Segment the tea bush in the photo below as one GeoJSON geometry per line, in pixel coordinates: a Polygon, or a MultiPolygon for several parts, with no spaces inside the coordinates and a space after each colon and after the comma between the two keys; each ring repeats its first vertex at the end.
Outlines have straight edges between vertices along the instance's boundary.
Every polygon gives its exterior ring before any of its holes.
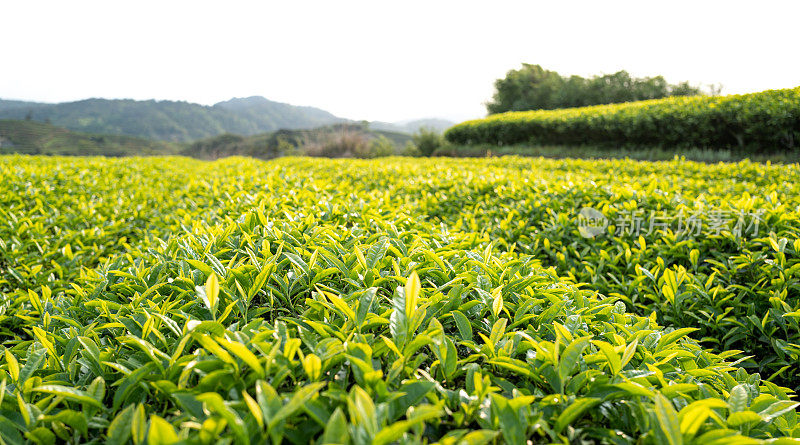
{"type": "Polygon", "coordinates": [[[549,161],[541,159],[454,160],[386,159],[371,161],[288,159],[266,162],[237,158],[209,163],[178,158],[124,160],[2,157],[4,199],[0,322],[5,350],[0,359],[0,436],[5,443],[490,443],[794,443],[800,432],[792,389],[780,386],[797,374],[788,366],[782,380],[752,372],[785,366],[776,358],[759,369],[747,355],[778,356],[760,339],[796,343],[796,317],[783,305],[796,305],[797,167],[739,164],[707,166],[678,160],[668,163],[549,161]],[[593,205],[611,217],[635,206],[645,209],[713,208],[764,209],[763,228],[775,234],[738,238],[724,231],[707,239],[670,234],[669,228],[630,241],[625,234],[583,238],[573,219],[578,208],[593,205]],[[680,316],[688,310],[723,313],[720,331],[680,316]],[[736,340],[703,338],[741,326],[736,340]],[[764,331],[748,329],[765,319],[764,331]]]}
{"type": "Polygon", "coordinates": [[[526,143],[542,144],[659,147],[690,147],[745,150],[757,153],[786,150],[795,151],[800,144],[800,87],[792,89],[774,90],[742,95],[675,97],[617,104],[550,110],[541,110],[503,113],[458,124],[445,132],[446,140],[456,144],[487,144],[504,145],[526,143]]]}

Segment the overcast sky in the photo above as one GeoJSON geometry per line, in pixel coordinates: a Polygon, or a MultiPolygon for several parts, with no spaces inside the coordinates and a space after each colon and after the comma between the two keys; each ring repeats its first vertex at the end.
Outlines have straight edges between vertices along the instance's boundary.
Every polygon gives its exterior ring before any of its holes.
{"type": "Polygon", "coordinates": [[[458,120],[482,116],[496,79],[527,61],[564,74],[595,75],[625,69],[637,76],[663,75],[671,82],[686,80],[696,84],[722,83],[724,94],[800,86],[800,40],[800,1],[544,1],[319,1],[242,2],[156,1],[24,1],[0,1],[0,98],[56,102],[94,97],[181,100],[209,104],[235,97],[258,95],[282,102],[319,107],[345,118],[391,121],[435,116],[458,120]]]}

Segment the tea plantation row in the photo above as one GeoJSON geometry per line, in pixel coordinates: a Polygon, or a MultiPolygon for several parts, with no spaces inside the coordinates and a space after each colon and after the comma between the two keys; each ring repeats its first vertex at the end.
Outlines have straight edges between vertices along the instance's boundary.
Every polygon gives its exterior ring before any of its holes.
{"type": "Polygon", "coordinates": [[[542,144],[644,147],[682,147],[712,149],[734,149],[755,153],[786,151],[796,152],[800,144],[800,87],[792,89],[774,90],[742,95],[677,97],[625,103],[553,110],[541,110],[504,113],[461,123],[447,130],[445,136],[451,142],[457,144],[489,144],[504,145],[525,143],[542,144]]]}
{"type": "Polygon", "coordinates": [[[800,434],[793,392],[800,384],[793,362],[798,361],[798,168],[755,164],[705,165],[677,161],[666,163],[551,161],[539,159],[349,161],[290,159],[265,162],[235,158],[209,163],[180,158],[121,159],[39,158],[0,157],[2,213],[0,217],[0,331],[5,349],[0,358],[0,436],[5,443],[445,443],[795,443],[800,434]],[[623,230],[629,211],[658,212],[662,223],[649,233],[623,230]],[[577,217],[582,207],[593,207],[612,222],[603,233],[588,233],[577,217]],[[679,214],[692,215],[692,232],[662,222],[679,214]],[[749,225],[736,228],[737,217],[721,223],[714,212],[746,217],[749,225]]]}

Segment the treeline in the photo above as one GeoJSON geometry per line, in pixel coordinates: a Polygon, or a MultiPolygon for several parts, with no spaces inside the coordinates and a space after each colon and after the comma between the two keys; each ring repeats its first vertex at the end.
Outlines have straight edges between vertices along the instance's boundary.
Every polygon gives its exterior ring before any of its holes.
{"type": "Polygon", "coordinates": [[[689,96],[702,94],[700,89],[685,82],[670,85],[662,76],[635,78],[625,71],[620,71],[616,73],[588,78],[575,75],[563,76],[554,71],[546,70],[539,65],[523,64],[522,68],[509,71],[505,77],[494,82],[496,91],[491,102],[487,103],[488,114],[494,114],[512,111],[567,108],[655,99],[673,96],[689,96]]]}

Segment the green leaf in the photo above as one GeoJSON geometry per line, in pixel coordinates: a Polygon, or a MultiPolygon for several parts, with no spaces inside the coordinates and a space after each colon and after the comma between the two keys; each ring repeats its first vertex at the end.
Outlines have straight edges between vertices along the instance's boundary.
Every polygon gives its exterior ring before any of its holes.
{"type": "Polygon", "coordinates": [[[33,391],[53,394],[75,402],[88,404],[97,408],[102,408],[103,406],[100,401],[99,401],[86,392],[70,387],[58,385],[44,385],[33,388],[33,391]]]}
{"type": "Polygon", "coordinates": [[[482,445],[487,444],[497,437],[500,433],[499,431],[483,430],[476,430],[468,433],[459,439],[458,444],[461,445],[482,445]]]}
{"type": "Polygon", "coordinates": [[[613,347],[611,344],[601,341],[594,341],[594,339],[591,343],[598,347],[605,357],[609,365],[612,375],[617,375],[620,371],[622,367],[621,362],[619,355],[615,352],[613,347]]]}
{"type": "Polygon", "coordinates": [[[19,380],[20,370],[19,365],[17,360],[14,356],[9,349],[5,349],[5,355],[6,361],[8,365],[8,370],[13,382],[18,382],[19,380]]]}
{"type": "Polygon", "coordinates": [[[179,442],[179,439],[173,426],[162,418],[156,415],[150,415],[150,427],[148,431],[147,440],[148,445],[170,445],[179,442]]]}
{"type": "Polygon", "coordinates": [[[217,337],[216,341],[226,349],[238,357],[243,361],[261,378],[265,377],[265,372],[263,367],[258,359],[244,344],[234,341],[230,341],[222,337],[217,337]]]}
{"type": "Polygon", "coordinates": [[[681,338],[689,334],[698,330],[697,328],[680,328],[662,336],[657,345],[656,351],[660,351],[667,347],[672,345],[676,343],[681,338]]]}
{"type": "Polygon", "coordinates": [[[785,400],[781,400],[772,404],[768,407],[760,412],[759,414],[765,422],[770,422],[776,418],[790,412],[799,406],[800,406],[800,403],[792,401],[785,400]]]}
{"type": "Polygon", "coordinates": [[[680,426],[680,430],[684,440],[691,440],[696,434],[702,426],[708,417],[715,413],[711,409],[718,409],[727,408],[727,403],[719,399],[709,398],[693,402],[681,409],[678,415],[680,426]]]}
{"type": "Polygon", "coordinates": [[[655,413],[659,430],[664,440],[670,445],[678,445],[682,444],[682,436],[678,416],[670,401],[660,394],[657,394],[655,400],[655,413]]]}
{"type": "Polygon", "coordinates": [[[53,432],[47,429],[42,427],[38,427],[33,429],[25,434],[27,438],[39,444],[44,445],[55,445],[56,437],[53,432]]]}
{"type": "Polygon", "coordinates": [[[216,393],[204,393],[197,396],[197,400],[205,404],[210,411],[226,420],[228,424],[238,441],[245,443],[247,442],[247,435],[244,423],[237,412],[227,406],[221,396],[216,393]]]}
{"type": "Polygon", "coordinates": [[[265,428],[264,427],[264,415],[262,410],[258,403],[245,391],[243,391],[242,395],[248,408],[258,424],[261,429],[265,428]]]}
{"type": "Polygon", "coordinates": [[[216,273],[211,273],[208,277],[205,286],[205,292],[207,300],[207,305],[208,309],[212,312],[212,316],[215,313],[218,305],[219,297],[219,282],[216,273]]]}
{"type": "Polygon", "coordinates": [[[738,412],[746,410],[748,406],[748,394],[746,388],[740,384],[731,389],[729,398],[728,403],[732,412],[738,412]]]}
{"type": "Polygon", "coordinates": [[[135,409],[135,405],[130,405],[118,413],[109,425],[106,433],[108,437],[108,443],[114,445],[121,445],[126,443],[131,436],[132,426],[135,409]]]}
{"type": "Polygon", "coordinates": [[[638,347],[638,336],[633,342],[629,343],[626,347],[621,360],[620,365],[620,369],[624,369],[624,368],[630,361],[633,357],[638,347]]]}
{"type": "Polygon", "coordinates": [[[256,277],[252,285],[248,291],[248,300],[253,298],[254,295],[260,290],[261,290],[275,268],[274,262],[263,266],[261,271],[256,277]]]}
{"type": "Polygon", "coordinates": [[[30,353],[25,364],[20,371],[18,383],[20,386],[32,376],[34,372],[40,369],[45,360],[46,348],[37,348],[30,353]]]}
{"type": "Polygon", "coordinates": [[[387,241],[388,240],[384,239],[370,247],[367,253],[366,258],[366,269],[368,270],[373,269],[377,266],[379,261],[382,260],[385,255],[387,248],[387,241]]]}
{"type": "Polygon", "coordinates": [[[185,261],[191,265],[202,272],[205,276],[209,277],[214,273],[211,267],[204,263],[193,259],[185,259],[185,261]]]}
{"type": "Polygon", "coordinates": [[[40,417],[40,422],[60,422],[69,426],[84,436],[88,435],[88,424],[86,416],[84,413],[68,409],[64,409],[53,415],[49,415],[40,417]]]}
{"type": "Polygon", "coordinates": [[[417,302],[421,289],[421,283],[416,271],[413,271],[408,278],[405,285],[405,315],[407,319],[412,319],[417,306],[417,302]]]}
{"type": "Polygon", "coordinates": [[[572,424],[577,419],[585,412],[589,409],[595,406],[601,402],[601,399],[593,398],[578,398],[569,405],[557,418],[553,429],[559,434],[568,425],[572,424]]]}
{"type": "Polygon", "coordinates": [[[333,303],[334,307],[339,310],[346,320],[356,323],[356,315],[352,308],[341,298],[335,295],[326,292],[325,294],[329,300],[333,303]]]}
{"type": "Polygon", "coordinates": [[[565,382],[567,378],[571,376],[573,371],[578,365],[583,352],[589,344],[589,337],[582,337],[576,339],[566,347],[559,358],[558,371],[559,376],[562,382],[565,382]]]}
{"type": "Polygon", "coordinates": [[[758,414],[752,411],[741,411],[737,412],[732,412],[728,417],[726,422],[728,426],[736,428],[749,423],[754,423],[762,421],[762,417],[758,414]]]}
{"type": "Polygon", "coordinates": [[[304,370],[311,381],[318,380],[321,374],[322,364],[320,359],[317,355],[313,354],[307,354],[303,360],[303,364],[304,370]]]}
{"type": "Polygon", "coordinates": [[[321,388],[325,386],[325,382],[313,382],[297,390],[289,401],[279,409],[269,421],[268,426],[270,430],[276,425],[290,417],[303,407],[306,402],[317,394],[321,388]]]}
{"type": "Polygon", "coordinates": [[[464,340],[472,340],[473,336],[473,332],[471,324],[465,315],[457,310],[451,311],[451,313],[459,331],[460,336],[464,340]]]}
{"type": "Polygon", "coordinates": [[[131,424],[131,433],[133,441],[136,444],[143,443],[145,439],[147,430],[147,420],[144,407],[142,404],[138,404],[134,412],[131,424]]]}
{"type": "Polygon", "coordinates": [[[493,293],[492,312],[495,317],[498,317],[503,309],[504,304],[503,300],[503,296],[500,288],[498,288],[496,292],[493,293]]]}
{"type": "Polygon", "coordinates": [[[508,400],[501,396],[496,394],[491,394],[491,410],[498,419],[500,426],[500,430],[503,436],[505,443],[514,444],[523,444],[525,441],[525,430],[526,426],[520,418],[517,413],[510,405],[508,400]]]}
{"type": "Polygon", "coordinates": [[[324,433],[320,442],[321,444],[332,445],[344,445],[348,443],[349,435],[347,427],[347,421],[341,408],[337,407],[329,419],[324,429],[324,433]]]}
{"type": "Polygon", "coordinates": [[[375,436],[371,445],[385,445],[400,439],[407,430],[415,425],[421,424],[428,420],[441,417],[443,412],[438,408],[427,406],[428,409],[424,409],[425,405],[417,409],[424,412],[420,414],[413,415],[411,419],[395,422],[381,429],[375,436]]]}

